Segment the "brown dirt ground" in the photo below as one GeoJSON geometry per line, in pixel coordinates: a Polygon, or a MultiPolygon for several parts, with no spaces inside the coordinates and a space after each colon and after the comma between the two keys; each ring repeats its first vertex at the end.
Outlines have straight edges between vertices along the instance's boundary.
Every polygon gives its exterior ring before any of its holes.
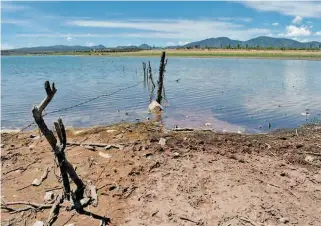
{"type": "MultiPolygon", "coordinates": [[[[126,123],[105,127],[68,130],[68,142],[123,144],[124,150],[98,148],[94,151],[81,146],[68,146],[66,150],[67,159],[73,164],[80,177],[86,182],[90,181],[98,187],[99,207],[87,207],[88,211],[109,217],[112,225],[238,225],[321,225],[321,125],[313,125],[299,128],[297,134],[295,130],[279,131],[267,134],[247,135],[204,131],[182,132],[167,131],[154,122],[132,124],[126,123]],[[166,145],[163,147],[158,143],[160,138],[166,138],[166,145]],[[110,158],[102,158],[98,152],[109,153],[110,158]]],[[[46,140],[35,131],[14,135],[2,132],[1,162],[2,166],[1,179],[2,199],[7,202],[18,201],[30,201],[42,204],[45,190],[61,186],[57,179],[59,171],[55,166],[53,155],[46,140]],[[36,178],[40,178],[46,166],[51,168],[48,177],[39,187],[30,186],[18,191],[29,184],[36,178]],[[35,161],[24,171],[17,168],[26,166],[35,161]]],[[[37,220],[46,221],[50,209],[11,214],[2,208],[1,215],[2,226],[10,221],[11,225],[31,225],[37,220]]],[[[87,216],[77,214],[62,209],[54,225],[64,225],[68,222],[77,225],[99,225],[98,221],[87,216]]],[[[54,191],[57,195],[62,189],[54,191]]]]}

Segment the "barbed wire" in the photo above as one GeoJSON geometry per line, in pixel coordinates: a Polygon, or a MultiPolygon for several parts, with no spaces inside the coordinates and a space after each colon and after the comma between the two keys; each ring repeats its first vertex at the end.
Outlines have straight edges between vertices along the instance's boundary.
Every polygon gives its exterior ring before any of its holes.
{"type": "Polygon", "coordinates": [[[43,117],[47,115],[53,114],[59,112],[66,111],[72,109],[76,107],[78,107],[95,100],[100,98],[103,97],[108,97],[113,95],[121,91],[122,91],[135,87],[144,82],[145,81],[141,81],[133,85],[123,88],[121,88],[111,93],[105,94],[100,95],[89,99],[85,101],[79,103],[65,108],[60,109],[45,113],[43,116],[43,117]]]}
{"type": "MultiPolygon", "coordinates": [[[[44,114],[43,117],[49,115],[60,112],[67,111],[74,108],[84,105],[90,102],[98,99],[102,97],[108,97],[113,95],[119,92],[135,87],[144,82],[145,81],[139,81],[133,85],[123,88],[121,88],[113,92],[106,94],[102,94],[84,101],[74,105],[56,110],[51,111],[44,114]]],[[[24,131],[37,123],[33,122],[31,122],[25,126],[8,138],[9,139],[15,136],[24,131]]],[[[169,81],[170,82],[178,82],[181,80],[179,79],[175,79],[177,80],[169,81]]],[[[167,100],[165,93],[165,91],[164,89],[163,93],[165,97],[165,100],[167,100]]]]}
{"type": "MultiPolygon", "coordinates": [[[[138,82],[133,85],[123,88],[121,88],[113,92],[106,94],[102,94],[98,96],[91,98],[87,100],[71,106],[64,108],[60,109],[45,113],[43,116],[43,117],[47,115],[53,114],[59,112],[65,111],[78,107],[102,97],[108,97],[113,95],[119,92],[135,87],[144,82],[145,81],[141,81],[139,82],[138,82]]],[[[36,124],[35,122],[31,122],[25,126],[8,138],[9,139],[13,137],[18,135],[20,133],[31,127],[31,126],[36,124]]]]}

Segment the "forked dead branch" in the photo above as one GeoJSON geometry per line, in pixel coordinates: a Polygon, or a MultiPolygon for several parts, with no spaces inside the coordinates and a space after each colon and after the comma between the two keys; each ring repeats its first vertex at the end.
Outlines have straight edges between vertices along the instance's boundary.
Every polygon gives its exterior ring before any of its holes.
{"type": "Polygon", "coordinates": [[[8,211],[14,213],[32,210],[39,211],[48,208],[52,208],[49,215],[44,225],[52,225],[58,217],[60,207],[64,206],[67,211],[75,210],[77,213],[86,215],[101,220],[100,225],[105,225],[110,222],[109,218],[97,215],[84,210],[85,206],[89,205],[98,206],[98,199],[96,191],[96,187],[90,184],[86,186],[84,182],[80,179],[71,163],[66,158],[64,150],[65,151],[67,144],[67,140],[65,128],[61,118],[59,118],[57,122],[54,122],[55,128],[59,142],[52,131],[47,126],[43,118],[43,112],[53,98],[57,90],[55,87],[54,82],[51,87],[49,81],[45,81],[45,90],[47,95],[43,101],[32,110],[33,117],[41,132],[45,137],[50,145],[58,161],[63,183],[64,191],[62,194],[56,195],[54,203],[49,205],[47,204],[35,204],[28,202],[6,202],[2,199],[2,207],[8,211]],[[75,191],[71,191],[69,177],[74,182],[77,187],[75,191]],[[10,207],[16,205],[24,205],[24,208],[17,209],[10,207]],[[69,201],[65,205],[63,204],[64,200],[69,201]]]}

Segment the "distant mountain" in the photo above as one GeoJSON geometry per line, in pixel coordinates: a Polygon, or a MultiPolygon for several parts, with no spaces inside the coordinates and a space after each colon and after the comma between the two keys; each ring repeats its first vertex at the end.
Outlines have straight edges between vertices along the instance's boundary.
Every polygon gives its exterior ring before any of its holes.
{"type": "Polygon", "coordinates": [[[117,46],[116,49],[123,49],[121,50],[128,49],[136,49],[147,50],[152,49],[152,47],[146,44],[143,44],[139,46],[134,45],[122,46],[117,46]]]}
{"type": "Polygon", "coordinates": [[[138,47],[134,45],[129,45],[127,46],[118,46],[114,49],[122,49],[120,50],[129,49],[138,49],[138,47]]]}
{"type": "Polygon", "coordinates": [[[316,41],[303,43],[291,39],[281,38],[275,38],[263,36],[255,38],[245,41],[232,40],[226,37],[212,38],[207,39],[186,44],[181,47],[197,47],[204,48],[209,47],[214,48],[239,47],[237,46],[244,47],[261,47],[266,48],[270,47],[275,48],[279,48],[283,47],[288,48],[297,48],[295,49],[304,48],[319,48],[321,47],[321,43],[316,41]]]}
{"type": "Polygon", "coordinates": [[[152,49],[152,47],[146,44],[143,44],[138,47],[139,49],[148,50],[152,49]]]}
{"type": "Polygon", "coordinates": [[[78,45],[74,46],[60,45],[49,46],[29,47],[15,49],[5,50],[1,50],[2,54],[29,54],[36,53],[34,54],[61,52],[65,52],[86,51],[95,51],[99,50],[110,49],[129,50],[138,50],[142,49],[143,50],[152,49],[152,47],[146,44],[143,44],[139,46],[132,45],[128,46],[118,46],[115,48],[107,48],[103,45],[91,46],[90,47],[86,46],[82,46],[78,45]]]}
{"type": "Polygon", "coordinates": [[[217,38],[210,38],[203,40],[190,43],[189,43],[183,46],[186,47],[193,47],[198,46],[201,48],[209,47],[216,48],[224,48],[229,46],[230,45],[232,47],[236,47],[237,45],[242,43],[241,41],[233,40],[230,39],[226,37],[219,37],[217,38]]]}
{"type": "Polygon", "coordinates": [[[5,50],[7,51],[15,53],[39,53],[58,52],[62,52],[81,51],[88,51],[96,49],[105,49],[106,47],[102,45],[88,47],[86,46],[82,46],[78,45],[74,46],[58,45],[53,45],[55,46],[48,46],[32,47],[28,47],[15,49],[5,50]]]}
{"type": "MultiPolygon", "coordinates": [[[[179,48],[195,48],[193,47],[202,48],[225,48],[229,47],[234,48],[241,47],[245,48],[246,47],[251,48],[255,47],[266,48],[272,47],[273,48],[283,48],[281,47],[299,49],[317,48],[321,48],[321,43],[316,41],[302,43],[291,39],[281,38],[275,38],[262,36],[260,37],[254,38],[247,41],[232,40],[227,37],[210,38],[203,40],[189,43],[185,45],[181,46],[171,46],[165,47],[170,49],[179,48]]],[[[134,51],[154,49],[163,49],[160,47],[152,47],[146,44],[143,44],[138,46],[134,45],[126,46],[118,46],[115,48],[107,48],[103,45],[91,46],[92,47],[78,45],[74,46],[61,45],[47,46],[24,48],[5,50],[1,50],[1,55],[22,54],[32,54],[62,52],[89,51],[130,51],[134,51]]]]}

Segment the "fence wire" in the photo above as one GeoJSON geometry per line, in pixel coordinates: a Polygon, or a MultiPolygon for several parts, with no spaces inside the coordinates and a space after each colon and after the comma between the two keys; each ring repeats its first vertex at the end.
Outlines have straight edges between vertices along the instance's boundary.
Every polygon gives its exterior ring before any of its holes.
{"type": "MultiPolygon", "coordinates": [[[[81,106],[98,99],[104,97],[108,97],[125,90],[136,87],[137,86],[140,84],[144,83],[145,82],[144,80],[139,82],[138,82],[133,85],[127,87],[121,88],[113,92],[106,94],[102,94],[84,101],[74,105],[56,110],[51,111],[44,114],[43,117],[49,115],[60,112],[67,111],[74,108],[81,106]]],[[[25,126],[8,138],[11,138],[18,135],[20,133],[24,131],[37,123],[34,122],[31,122],[25,126]]],[[[165,88],[163,91],[164,99],[167,100],[165,93],[165,88]]],[[[180,79],[176,79],[178,80],[173,80],[173,82],[179,82],[180,79]]]]}
{"type": "MultiPolygon", "coordinates": [[[[121,88],[113,92],[106,94],[102,94],[98,96],[91,98],[87,100],[71,106],[48,112],[43,115],[43,117],[47,115],[50,115],[59,112],[67,111],[74,108],[81,106],[90,102],[98,99],[102,97],[108,97],[125,90],[138,86],[138,85],[143,83],[145,81],[142,81],[138,82],[133,85],[123,88],[121,88]]],[[[8,138],[9,139],[15,136],[24,131],[37,123],[33,122],[31,122],[25,126],[8,138]]]]}

